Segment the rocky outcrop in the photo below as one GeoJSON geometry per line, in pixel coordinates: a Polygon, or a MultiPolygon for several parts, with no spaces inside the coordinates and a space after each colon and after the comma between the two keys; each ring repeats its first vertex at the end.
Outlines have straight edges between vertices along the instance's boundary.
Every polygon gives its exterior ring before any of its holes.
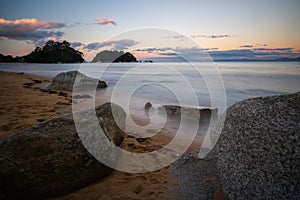
{"type": "MultiPolygon", "coordinates": [[[[110,173],[113,170],[95,159],[82,143],[82,137],[79,137],[79,133],[74,124],[73,115],[69,114],[62,117],[49,120],[27,129],[12,137],[0,143],[0,197],[4,195],[15,198],[41,198],[59,195],[83,187],[92,182],[110,173]]],[[[116,123],[113,117],[112,109],[119,122],[122,129],[124,129],[126,115],[122,108],[114,104],[107,103],[96,108],[96,114],[99,124],[104,132],[104,136],[117,145],[121,144],[124,138],[124,133],[116,123]]],[[[111,148],[104,145],[104,140],[96,140],[93,133],[96,128],[84,122],[91,122],[93,115],[91,110],[80,112],[79,118],[83,120],[84,137],[89,138],[96,149],[104,149],[106,153],[104,156],[108,159],[115,155],[110,155],[110,150],[116,146],[114,144],[111,148]]]]}
{"type": "Polygon", "coordinates": [[[228,108],[222,132],[215,148],[219,153],[218,166],[222,184],[225,191],[230,199],[298,199],[300,196],[300,93],[285,95],[250,99],[239,102],[228,108]]]}
{"type": "Polygon", "coordinates": [[[200,116],[200,122],[203,123],[209,123],[211,119],[212,120],[216,120],[217,119],[217,115],[218,109],[208,108],[201,108],[185,107],[174,105],[164,105],[158,108],[159,112],[163,112],[163,110],[165,110],[168,116],[180,116],[182,112],[183,113],[188,117],[192,119],[199,118],[200,116]]]}
{"type": "Polygon", "coordinates": [[[107,86],[106,82],[92,78],[89,77],[77,71],[71,71],[67,72],[64,72],[60,73],[53,78],[52,83],[47,87],[50,89],[66,90],[73,91],[73,89],[75,81],[76,81],[76,89],[81,90],[92,90],[96,88],[94,87],[101,88],[106,88],[107,86]]]}

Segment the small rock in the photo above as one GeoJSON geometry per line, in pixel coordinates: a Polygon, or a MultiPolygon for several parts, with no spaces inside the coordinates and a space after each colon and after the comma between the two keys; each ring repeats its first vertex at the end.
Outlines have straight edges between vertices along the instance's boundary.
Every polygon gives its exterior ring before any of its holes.
{"type": "Polygon", "coordinates": [[[153,105],[149,102],[146,102],[144,106],[145,111],[146,110],[149,110],[152,106],[153,105]]]}
{"type": "Polygon", "coordinates": [[[24,88],[32,88],[33,84],[34,83],[26,83],[22,84],[24,88]]]}
{"type": "Polygon", "coordinates": [[[59,92],[52,90],[48,90],[47,92],[50,94],[57,94],[59,92]]]}
{"type": "Polygon", "coordinates": [[[58,94],[59,96],[68,97],[68,94],[65,92],[60,91],[58,94]]]}
{"type": "Polygon", "coordinates": [[[40,80],[31,80],[35,83],[42,83],[42,81],[40,80]]]}
{"type": "Polygon", "coordinates": [[[182,113],[183,114],[187,117],[194,119],[199,118],[199,122],[204,123],[208,123],[212,120],[216,120],[218,118],[217,115],[218,109],[216,108],[197,108],[184,106],[170,105],[164,105],[158,108],[159,112],[162,112],[164,109],[168,116],[175,116],[180,117],[182,113]]]}
{"type": "Polygon", "coordinates": [[[81,95],[75,95],[71,97],[74,99],[81,99],[88,98],[92,98],[92,96],[85,94],[81,95]]]}

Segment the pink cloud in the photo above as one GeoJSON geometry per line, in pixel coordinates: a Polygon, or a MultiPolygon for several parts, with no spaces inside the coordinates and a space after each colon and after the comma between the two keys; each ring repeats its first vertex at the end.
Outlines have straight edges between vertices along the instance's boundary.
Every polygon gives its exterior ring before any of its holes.
{"type": "Polygon", "coordinates": [[[9,29],[15,31],[29,32],[38,29],[50,29],[61,28],[65,26],[63,23],[61,23],[54,21],[41,21],[34,18],[28,18],[12,20],[7,20],[3,18],[0,18],[0,28],[1,32],[3,29],[9,29]]]}
{"type": "Polygon", "coordinates": [[[114,25],[116,25],[116,22],[112,19],[97,18],[96,17],[97,24],[101,25],[105,25],[110,23],[114,25]]]}
{"type": "Polygon", "coordinates": [[[18,40],[24,40],[36,42],[40,40],[44,40],[48,38],[60,38],[64,33],[60,31],[56,31],[51,29],[58,29],[66,26],[64,25],[66,24],[53,21],[43,21],[33,18],[26,18],[13,20],[9,20],[2,18],[0,18],[0,39],[3,40],[11,39],[18,40]]]}
{"type": "Polygon", "coordinates": [[[8,37],[2,36],[1,35],[0,40],[8,40],[8,37]]]}

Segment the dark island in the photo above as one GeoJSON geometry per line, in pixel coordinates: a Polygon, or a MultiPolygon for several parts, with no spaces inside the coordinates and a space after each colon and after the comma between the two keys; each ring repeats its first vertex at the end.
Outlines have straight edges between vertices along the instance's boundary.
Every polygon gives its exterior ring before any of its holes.
{"type": "Polygon", "coordinates": [[[105,63],[110,62],[137,62],[137,61],[136,57],[131,54],[132,53],[121,51],[115,51],[106,50],[99,52],[93,59],[91,62],[95,63],[96,62],[101,62],[105,63]]]}
{"type": "MultiPolygon", "coordinates": [[[[0,63],[80,63],[84,62],[83,53],[79,51],[72,48],[69,42],[65,41],[61,42],[56,42],[52,40],[48,40],[43,47],[36,47],[32,52],[27,55],[14,57],[10,55],[6,55],[0,54],[0,63]]],[[[105,50],[100,52],[93,58],[92,63],[100,62],[105,63],[109,62],[110,63],[115,62],[113,63],[124,62],[138,62],[135,56],[128,52],[120,51],[105,50]]]]}
{"type": "Polygon", "coordinates": [[[27,55],[19,57],[14,57],[10,55],[4,56],[6,55],[0,54],[0,62],[5,63],[81,63],[84,61],[83,57],[83,53],[79,51],[72,48],[69,42],[65,41],[61,42],[56,42],[52,40],[50,40],[42,47],[36,47],[34,51],[27,55]]]}

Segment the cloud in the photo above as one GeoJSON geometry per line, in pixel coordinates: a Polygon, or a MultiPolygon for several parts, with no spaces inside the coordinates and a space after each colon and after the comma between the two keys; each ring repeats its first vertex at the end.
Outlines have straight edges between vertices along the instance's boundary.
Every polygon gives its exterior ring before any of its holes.
{"type": "Polygon", "coordinates": [[[289,48],[255,48],[252,50],[257,51],[292,51],[295,49],[293,48],[287,47],[289,48]]]}
{"type": "Polygon", "coordinates": [[[265,44],[257,44],[254,46],[260,47],[264,46],[264,47],[269,45],[265,44]]]}
{"type": "Polygon", "coordinates": [[[55,37],[49,37],[43,38],[33,42],[31,41],[27,41],[29,40],[25,41],[30,44],[30,43],[34,43],[36,45],[34,46],[39,46],[40,47],[44,45],[45,45],[46,42],[50,40],[56,41],[60,39],[58,38],[54,36],[55,37]]]}
{"type": "Polygon", "coordinates": [[[65,26],[65,24],[54,21],[41,21],[34,18],[28,18],[12,20],[7,20],[3,18],[0,18],[0,28],[1,32],[3,29],[8,29],[12,31],[19,31],[28,32],[33,31],[37,29],[50,29],[61,28],[65,26]]]}
{"type": "Polygon", "coordinates": [[[181,54],[185,54],[190,53],[188,54],[195,53],[201,53],[213,50],[218,50],[218,48],[206,48],[192,47],[186,48],[188,47],[184,48],[182,47],[179,47],[175,48],[175,50],[176,52],[181,54]]]}
{"type": "Polygon", "coordinates": [[[28,18],[12,20],[7,20],[3,18],[0,18],[0,39],[2,40],[7,39],[22,40],[26,40],[32,42],[37,42],[43,39],[51,37],[60,38],[64,33],[61,31],[55,31],[51,29],[58,29],[66,26],[65,25],[65,24],[54,21],[41,21],[34,18],[28,18]]]}
{"type": "Polygon", "coordinates": [[[152,47],[148,47],[150,48],[137,49],[134,51],[146,52],[150,53],[153,52],[164,51],[173,50],[173,48],[169,47],[160,48],[152,47]]]}
{"type": "Polygon", "coordinates": [[[149,52],[148,53],[156,52],[159,53],[167,51],[172,52],[176,52],[177,54],[184,53],[197,53],[205,51],[216,50],[218,50],[218,48],[207,48],[189,47],[178,47],[174,48],[170,47],[165,47],[161,48],[149,47],[151,48],[137,49],[135,51],[149,52]]]}
{"type": "Polygon", "coordinates": [[[9,34],[5,34],[4,38],[5,37],[7,37],[7,39],[23,40],[36,41],[37,41],[44,38],[53,37],[60,38],[64,33],[60,31],[53,31],[39,30],[35,30],[31,32],[9,32],[9,34]]]}
{"type": "Polygon", "coordinates": [[[85,44],[81,42],[72,42],[70,43],[73,48],[82,47],[80,46],[85,46],[85,44]]]}
{"type": "MultiPolygon", "coordinates": [[[[162,55],[165,60],[174,61],[184,58],[190,61],[198,61],[209,60],[209,55],[214,61],[223,60],[274,60],[284,58],[295,58],[300,57],[300,51],[294,49],[289,47],[285,48],[251,48],[252,45],[242,45],[250,48],[241,49],[222,50],[218,50],[218,48],[210,48],[188,47],[180,47],[172,48],[168,47],[162,48],[153,48],[137,49],[136,51],[151,53],[155,53],[158,59],[162,59],[162,55]]],[[[155,59],[154,57],[151,59],[155,59]]]]}
{"type": "Polygon", "coordinates": [[[129,48],[129,47],[133,46],[139,42],[137,42],[131,39],[122,39],[120,40],[111,40],[100,42],[94,42],[87,45],[84,48],[88,50],[88,51],[97,50],[101,48],[107,46],[111,46],[112,48],[110,49],[115,50],[124,50],[129,48]]]}
{"type": "Polygon", "coordinates": [[[217,48],[209,48],[189,47],[163,47],[157,48],[151,47],[149,48],[137,49],[134,51],[139,52],[146,52],[153,55],[154,56],[150,58],[154,60],[160,59],[158,60],[162,61],[165,60],[165,61],[169,60],[170,61],[183,62],[188,60],[191,61],[209,61],[210,57],[208,56],[207,52],[211,51],[215,51],[219,49],[217,48]],[[156,59],[155,55],[157,55],[156,59]]]}
{"type": "Polygon", "coordinates": [[[254,59],[255,57],[255,53],[250,49],[231,49],[233,50],[228,50],[214,51],[208,52],[211,57],[215,60],[222,60],[229,59],[227,60],[234,59],[254,59]]]}
{"type": "Polygon", "coordinates": [[[187,37],[183,35],[177,35],[173,36],[166,36],[162,38],[169,38],[176,39],[180,41],[183,41],[187,39],[187,37]]]}
{"type": "Polygon", "coordinates": [[[114,25],[117,25],[115,21],[111,19],[97,18],[96,17],[97,24],[101,25],[105,25],[110,23],[114,25]]]}
{"type": "Polygon", "coordinates": [[[128,49],[128,47],[130,47],[138,43],[138,42],[135,41],[130,39],[122,39],[124,40],[120,40],[114,43],[113,51],[114,50],[121,50],[128,49]]]}
{"type": "Polygon", "coordinates": [[[284,58],[291,58],[300,57],[300,53],[294,49],[292,48],[255,48],[251,49],[236,49],[230,50],[214,51],[210,51],[208,52],[211,57],[215,60],[242,60],[240,59],[249,60],[268,60],[284,58]]]}
{"type": "Polygon", "coordinates": [[[244,45],[240,46],[240,48],[253,48],[255,46],[251,45],[244,45]]]}
{"type": "MultiPolygon", "coordinates": [[[[194,39],[199,38],[215,39],[218,38],[226,38],[235,37],[232,35],[225,34],[221,35],[191,35],[190,37],[194,39]]],[[[176,39],[180,41],[183,41],[187,39],[187,37],[183,35],[177,35],[173,36],[166,36],[162,38],[171,38],[176,39]]]]}
{"type": "Polygon", "coordinates": [[[257,44],[253,45],[249,44],[249,45],[247,44],[245,45],[241,45],[240,48],[251,48],[252,50],[259,51],[289,51],[287,50],[291,51],[295,49],[291,48],[288,48],[290,47],[286,48],[264,48],[268,46],[267,44],[257,44]]]}
{"type": "Polygon", "coordinates": [[[226,34],[222,34],[224,35],[191,35],[191,37],[195,39],[198,38],[205,38],[210,39],[223,38],[227,38],[234,37],[234,36],[226,34]]]}

